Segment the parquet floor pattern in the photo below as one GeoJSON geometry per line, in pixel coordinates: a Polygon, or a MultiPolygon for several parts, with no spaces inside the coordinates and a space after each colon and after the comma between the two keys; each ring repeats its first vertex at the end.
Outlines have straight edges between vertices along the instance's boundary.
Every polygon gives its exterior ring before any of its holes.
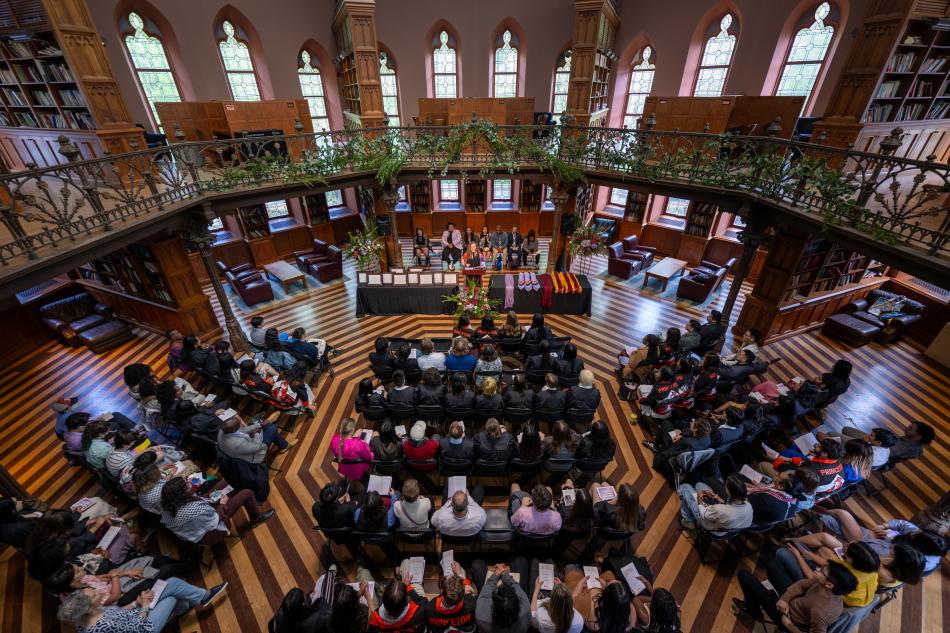
{"type": "MultiPolygon", "coordinates": [[[[336,377],[322,377],[316,388],[319,410],[314,419],[297,424],[294,434],[301,444],[275,461],[270,501],[278,517],[240,539],[229,539],[215,550],[212,569],[196,571],[191,581],[208,586],[229,580],[228,597],[208,613],[187,615],[179,623],[181,631],[267,631],[267,622],[286,591],[297,585],[308,591],[319,572],[319,553],[326,543],[312,527],[310,507],[319,488],[334,477],[327,443],[341,417],[355,413],[352,405],[358,380],[368,374],[366,356],[376,336],[446,336],[452,325],[449,316],[354,317],[355,271],[347,262],[344,280],[299,292],[286,301],[260,311],[239,313],[242,323],[257,313],[283,331],[300,325],[344,350],[335,360],[336,377]]],[[[634,539],[637,553],[648,558],[658,586],[669,587],[682,605],[683,631],[742,632],[749,630],[730,613],[730,599],[737,594],[736,570],[756,567],[757,553],[702,566],[691,542],[677,527],[678,500],[668,484],[649,468],[651,456],[641,445],[642,431],[629,423],[630,405],[617,399],[613,372],[619,347],[701,315],[695,308],[639,294],[636,283],[593,273],[593,316],[550,316],[548,321],[556,333],[572,335],[604,396],[598,415],[609,423],[620,448],[606,475],[612,483],[632,482],[639,488],[648,516],[648,530],[634,539]]],[[[889,488],[875,498],[855,497],[846,503],[860,518],[872,522],[909,515],[938,499],[950,486],[950,378],[944,369],[926,359],[917,348],[903,342],[885,347],[873,344],[855,350],[813,332],[767,346],[765,355],[783,359],[772,367],[776,379],[819,375],[838,358],[848,358],[855,366],[852,388],[829,410],[829,425],[883,426],[897,430],[910,420],[925,420],[939,428],[938,439],[920,460],[900,465],[888,475],[889,488]]],[[[82,496],[103,493],[88,472],[65,464],[52,429],[51,401],[68,394],[82,398],[82,410],[135,412],[122,381],[123,365],[146,361],[163,374],[166,343],[160,336],[143,333],[137,339],[100,356],[51,343],[41,345],[14,364],[0,369],[0,383],[8,386],[0,395],[0,461],[31,493],[59,507],[82,496]]],[[[897,600],[860,626],[861,633],[948,631],[945,618],[950,618],[950,563],[944,560],[942,573],[932,574],[922,586],[905,588],[897,600]]],[[[54,600],[26,575],[23,555],[8,549],[0,551],[0,631],[59,631],[54,600]]],[[[174,553],[174,545],[161,535],[161,551],[174,553]]],[[[720,306],[728,289],[728,281],[710,307],[720,306]]],[[[235,520],[239,534],[246,528],[243,517],[235,520]]],[[[602,271],[604,262],[594,262],[593,271],[602,271]]],[[[735,315],[750,287],[744,287],[735,315]]]]}

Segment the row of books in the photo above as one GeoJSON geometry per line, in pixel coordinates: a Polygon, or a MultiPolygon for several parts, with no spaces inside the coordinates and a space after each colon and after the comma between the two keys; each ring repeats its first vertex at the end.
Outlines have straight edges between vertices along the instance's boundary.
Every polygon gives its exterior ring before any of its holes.
{"type": "Polygon", "coordinates": [[[880,99],[892,98],[898,95],[900,88],[900,81],[886,81],[881,83],[875,96],[875,98],[880,99]]]}
{"type": "Polygon", "coordinates": [[[914,97],[928,97],[933,96],[934,88],[933,82],[927,81],[917,81],[913,87],[909,96],[914,97]]]}
{"type": "Polygon", "coordinates": [[[925,104],[921,103],[916,103],[912,104],[904,103],[899,109],[894,119],[896,121],[918,120],[924,114],[925,104]]]}
{"type": "Polygon", "coordinates": [[[944,100],[933,104],[927,114],[925,119],[944,119],[950,110],[950,100],[944,100]]]}
{"type": "Polygon", "coordinates": [[[11,67],[21,82],[28,83],[38,83],[43,81],[43,80],[35,67],[31,64],[12,64],[11,67]]]}
{"type": "Polygon", "coordinates": [[[886,104],[882,105],[872,105],[868,110],[864,120],[866,122],[882,122],[887,121],[890,114],[893,109],[892,104],[886,104]]]}
{"type": "Polygon", "coordinates": [[[907,52],[905,53],[897,53],[890,59],[884,72],[910,72],[916,60],[916,54],[913,52],[907,52]]]}
{"type": "Polygon", "coordinates": [[[4,88],[3,93],[6,99],[8,105],[15,106],[24,106],[28,105],[18,89],[4,88]]]}
{"type": "Polygon", "coordinates": [[[85,106],[84,100],[79,90],[73,89],[62,89],[58,91],[60,99],[63,105],[76,106],[85,106]]]}
{"type": "Polygon", "coordinates": [[[56,106],[56,105],[48,91],[42,90],[32,90],[31,95],[35,105],[48,106],[56,106]]]}
{"type": "Polygon", "coordinates": [[[54,63],[38,62],[41,70],[46,81],[59,82],[70,82],[74,81],[73,75],[65,63],[54,63]]]}
{"type": "Polygon", "coordinates": [[[13,84],[17,83],[17,79],[15,73],[11,69],[7,68],[0,68],[0,82],[9,84],[13,84]]]}
{"type": "Polygon", "coordinates": [[[3,43],[4,52],[8,58],[28,58],[36,56],[45,56],[45,57],[62,55],[62,50],[54,43],[43,40],[34,40],[32,49],[30,43],[19,41],[9,40],[3,43]]]}
{"type": "Polygon", "coordinates": [[[33,52],[27,43],[19,41],[10,40],[4,43],[4,49],[8,57],[33,57],[33,52]]]}
{"type": "Polygon", "coordinates": [[[918,72],[923,73],[940,73],[947,60],[946,56],[945,57],[931,58],[924,61],[918,72]]]}

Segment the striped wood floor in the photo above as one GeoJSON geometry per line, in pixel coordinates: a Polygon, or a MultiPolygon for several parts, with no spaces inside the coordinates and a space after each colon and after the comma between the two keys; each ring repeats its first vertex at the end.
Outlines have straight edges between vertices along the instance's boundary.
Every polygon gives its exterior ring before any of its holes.
{"type": "MultiPolygon", "coordinates": [[[[195,574],[192,581],[206,586],[229,579],[228,598],[200,618],[191,613],[180,622],[181,631],[266,631],[266,624],[285,592],[293,586],[310,588],[319,570],[318,553],[325,544],[311,526],[310,506],[317,489],[333,477],[326,443],[340,417],[351,413],[357,379],[366,375],[366,355],[375,336],[445,336],[452,323],[447,316],[354,317],[354,269],[347,263],[345,280],[302,292],[279,305],[239,316],[245,322],[253,313],[264,316],[268,325],[285,330],[301,325],[345,349],[335,362],[337,377],[322,379],[317,388],[319,411],[314,420],[297,426],[298,447],[274,463],[283,471],[274,476],[270,501],[279,516],[266,525],[214,551],[214,567],[195,574]]],[[[599,381],[604,400],[599,415],[610,423],[620,447],[615,464],[606,472],[613,483],[632,482],[638,487],[649,518],[649,529],[635,540],[638,554],[648,557],[659,586],[670,587],[681,603],[684,631],[746,632],[727,608],[736,592],[735,571],[756,566],[756,558],[728,559],[718,565],[702,566],[690,542],[676,527],[678,503],[669,486],[649,468],[650,456],[640,444],[642,432],[628,423],[629,404],[617,400],[613,377],[616,350],[622,345],[700,315],[694,308],[641,295],[634,284],[595,274],[590,277],[595,290],[592,317],[553,316],[548,319],[556,333],[570,333],[599,381]]],[[[847,505],[866,521],[909,515],[937,499],[950,484],[948,436],[950,432],[950,377],[907,342],[884,347],[873,344],[855,350],[811,332],[767,347],[767,355],[784,359],[773,368],[775,377],[816,376],[841,356],[856,365],[852,389],[830,410],[829,424],[881,425],[897,430],[909,420],[924,419],[940,428],[940,438],[921,460],[899,466],[889,475],[890,489],[873,499],[855,498],[847,505]]],[[[0,461],[32,493],[58,507],[100,490],[88,473],[63,462],[47,404],[61,395],[79,395],[85,411],[134,410],[121,381],[122,366],[135,361],[147,362],[163,373],[165,342],[158,336],[143,333],[140,338],[100,356],[50,343],[41,346],[14,365],[0,369],[0,383],[10,385],[0,396],[0,461]]],[[[861,632],[934,632],[947,630],[944,614],[950,619],[950,564],[945,560],[942,573],[932,575],[922,586],[905,589],[899,599],[861,626],[861,632]]],[[[26,576],[23,556],[8,549],[0,551],[0,631],[58,631],[54,601],[26,576]]],[[[711,307],[720,306],[728,287],[727,283],[711,307]]],[[[162,551],[173,551],[172,544],[162,539],[162,551]]]]}

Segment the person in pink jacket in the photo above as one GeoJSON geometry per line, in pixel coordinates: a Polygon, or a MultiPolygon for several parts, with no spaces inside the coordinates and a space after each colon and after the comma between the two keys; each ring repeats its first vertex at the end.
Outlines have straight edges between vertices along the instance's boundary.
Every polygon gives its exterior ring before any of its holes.
{"type": "Polygon", "coordinates": [[[338,463],[338,470],[340,474],[350,479],[361,480],[369,469],[373,456],[368,444],[363,439],[356,435],[356,422],[351,418],[347,417],[342,420],[339,432],[332,437],[331,444],[331,450],[336,460],[359,460],[366,463],[353,464],[347,463],[338,463]]]}

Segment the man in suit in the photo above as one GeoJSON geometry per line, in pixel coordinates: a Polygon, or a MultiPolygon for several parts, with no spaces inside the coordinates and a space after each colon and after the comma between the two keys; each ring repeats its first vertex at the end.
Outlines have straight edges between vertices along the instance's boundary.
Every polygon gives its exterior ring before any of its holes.
{"type": "Polygon", "coordinates": [[[389,349],[389,343],[387,339],[383,337],[377,337],[374,347],[375,351],[369,354],[369,361],[372,367],[385,368],[395,371],[395,360],[389,349]]]}
{"type": "Polygon", "coordinates": [[[450,271],[455,271],[455,266],[460,260],[463,248],[462,233],[456,229],[454,223],[449,222],[446,227],[442,234],[441,241],[443,249],[441,255],[442,259],[448,263],[450,271]]]}
{"type": "Polygon", "coordinates": [[[275,422],[279,416],[279,412],[275,412],[261,421],[248,425],[236,414],[224,421],[218,432],[218,448],[228,457],[256,464],[263,462],[272,442],[277,445],[281,453],[285,452],[298,443],[295,438],[289,441],[280,436],[275,422]]]}
{"type": "Polygon", "coordinates": [[[537,414],[542,415],[546,414],[551,415],[556,414],[561,415],[565,407],[566,398],[565,393],[560,390],[558,386],[558,377],[553,373],[547,373],[545,379],[545,385],[538,393],[535,400],[535,410],[537,414]]]}
{"type": "Polygon", "coordinates": [[[398,369],[393,375],[393,385],[388,392],[387,399],[388,403],[394,405],[406,405],[414,407],[417,402],[416,390],[406,385],[406,380],[405,373],[398,369]]]}
{"type": "Polygon", "coordinates": [[[579,384],[569,389],[566,398],[566,409],[582,409],[594,411],[598,408],[601,398],[599,391],[593,384],[594,378],[592,371],[585,369],[580,372],[579,384]]]}
{"type": "Polygon", "coordinates": [[[724,367],[720,367],[717,389],[725,393],[730,389],[733,384],[743,381],[756,371],[759,367],[755,362],[755,355],[751,350],[743,349],[736,354],[737,360],[736,364],[731,365],[724,367]]]}
{"type": "Polygon", "coordinates": [[[521,256],[521,260],[524,260],[523,250],[522,248],[524,240],[524,236],[518,231],[518,226],[513,226],[511,230],[508,234],[509,259],[512,253],[516,252],[521,256]]]}
{"type": "Polygon", "coordinates": [[[700,340],[699,349],[702,351],[707,351],[713,348],[717,341],[725,335],[726,331],[726,326],[722,324],[722,313],[717,310],[712,310],[709,315],[707,322],[700,329],[700,340]]]}
{"type": "Polygon", "coordinates": [[[455,421],[450,424],[448,435],[440,439],[439,453],[442,460],[448,460],[454,463],[471,463],[474,461],[475,449],[473,440],[465,437],[465,430],[464,423],[460,421],[455,421]]]}

